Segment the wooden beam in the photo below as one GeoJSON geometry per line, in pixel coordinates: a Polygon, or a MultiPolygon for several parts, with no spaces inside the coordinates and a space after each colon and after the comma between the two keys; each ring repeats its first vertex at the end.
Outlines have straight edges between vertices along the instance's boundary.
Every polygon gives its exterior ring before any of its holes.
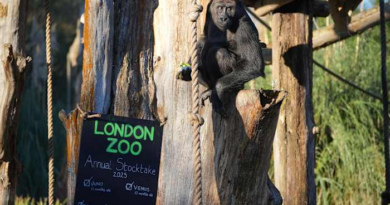
{"type": "MultiPolygon", "coordinates": [[[[295,1],[293,0],[244,0],[244,2],[246,6],[255,8],[255,13],[259,16],[264,16],[285,5],[289,3],[295,1]]],[[[329,5],[327,1],[318,0],[314,0],[313,3],[313,16],[316,17],[326,17],[330,14],[329,9],[329,5]]]]}
{"type": "Polygon", "coordinates": [[[272,37],[273,67],[272,71],[274,87],[279,90],[285,90],[288,94],[285,101],[282,106],[275,137],[274,146],[275,178],[276,186],[280,191],[282,195],[284,205],[316,205],[316,196],[314,176],[315,148],[313,131],[314,126],[312,96],[312,53],[311,40],[312,24],[310,0],[301,0],[293,3],[296,11],[295,13],[284,12],[284,9],[291,9],[290,5],[286,8],[281,8],[282,11],[273,14],[272,25],[272,37]]]}
{"type": "MultiPolygon", "coordinates": [[[[260,16],[264,16],[277,9],[278,8],[291,2],[295,0],[261,0],[259,1],[255,1],[252,7],[254,7],[256,15],[260,16]]],[[[245,2],[245,0],[244,0],[244,4],[245,2]]]]}
{"type": "MultiPolygon", "coordinates": [[[[327,46],[340,41],[361,33],[379,24],[380,20],[379,11],[379,7],[375,7],[367,11],[362,12],[352,17],[352,21],[348,26],[348,32],[337,32],[334,25],[333,25],[316,30],[313,33],[313,49],[316,50],[327,46]]],[[[390,3],[385,3],[385,19],[388,20],[390,19],[390,3]]]]}

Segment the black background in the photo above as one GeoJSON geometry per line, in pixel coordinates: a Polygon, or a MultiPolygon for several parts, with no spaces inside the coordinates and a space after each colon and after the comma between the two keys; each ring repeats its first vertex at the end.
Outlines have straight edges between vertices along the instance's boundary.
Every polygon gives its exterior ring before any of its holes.
{"type": "Polygon", "coordinates": [[[155,205],[156,201],[158,182],[160,160],[162,139],[162,129],[159,123],[154,121],[126,118],[108,115],[102,115],[102,117],[89,119],[84,120],[81,138],[78,171],[74,205],[155,205]],[[107,122],[111,122],[119,124],[129,124],[134,127],[137,125],[146,126],[150,129],[154,126],[154,141],[146,140],[138,140],[142,145],[142,151],[138,156],[134,156],[130,153],[126,154],[122,154],[118,153],[114,154],[105,152],[110,143],[106,138],[112,137],[119,139],[117,143],[122,139],[128,140],[130,144],[136,140],[133,136],[126,138],[122,138],[118,136],[94,135],[94,126],[97,119],[99,122],[99,131],[103,131],[104,126],[107,122]],[[113,175],[117,168],[122,166],[116,162],[118,158],[123,158],[122,162],[126,162],[127,165],[134,165],[138,163],[156,170],[156,175],[152,175],[137,173],[127,172],[127,178],[114,178],[113,175]],[[91,155],[93,161],[109,162],[111,159],[111,166],[112,170],[99,169],[88,166],[83,167],[89,155],[91,155]],[[85,187],[84,184],[85,179],[89,179],[93,177],[91,181],[99,182],[103,182],[104,189],[111,189],[111,192],[92,191],[90,187],[85,187]],[[134,187],[131,192],[125,189],[126,183],[133,183],[137,185],[150,188],[150,192],[140,191],[140,193],[145,193],[152,194],[152,197],[149,196],[135,195],[134,187]]]}

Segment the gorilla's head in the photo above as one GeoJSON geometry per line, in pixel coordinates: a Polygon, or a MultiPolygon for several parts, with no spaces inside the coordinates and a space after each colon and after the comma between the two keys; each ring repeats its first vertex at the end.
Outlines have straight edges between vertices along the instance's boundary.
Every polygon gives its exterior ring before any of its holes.
{"type": "Polygon", "coordinates": [[[225,31],[230,28],[233,23],[234,20],[239,18],[241,8],[240,4],[242,3],[237,0],[213,0],[210,5],[209,10],[212,19],[214,23],[220,30],[225,31]]]}

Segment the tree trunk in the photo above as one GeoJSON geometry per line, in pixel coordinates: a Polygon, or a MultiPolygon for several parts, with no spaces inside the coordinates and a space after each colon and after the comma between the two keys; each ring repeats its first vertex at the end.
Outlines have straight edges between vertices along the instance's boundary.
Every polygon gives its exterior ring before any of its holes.
{"type": "MultiPolygon", "coordinates": [[[[191,108],[191,87],[189,82],[178,81],[175,77],[179,65],[188,59],[190,49],[189,20],[186,13],[191,9],[191,1],[157,0],[142,0],[138,1],[116,0],[114,5],[112,0],[101,0],[97,1],[87,0],[85,12],[83,74],[83,80],[80,107],[86,111],[146,119],[159,120],[164,126],[157,204],[175,205],[192,204],[193,181],[192,130],[187,115],[191,108]],[[115,14],[115,22],[110,21],[115,14]]],[[[212,111],[209,102],[200,111],[206,122],[201,129],[202,156],[203,204],[270,204],[270,195],[267,186],[267,177],[271,148],[280,106],[285,94],[284,92],[271,91],[267,92],[253,91],[242,91],[230,102],[228,119],[223,119],[212,111]]],[[[61,111],[60,116],[67,130],[67,143],[69,175],[68,182],[68,203],[73,205],[82,119],[80,115],[80,110],[76,110],[67,115],[61,111]]],[[[204,12],[199,24],[204,25],[204,12]]],[[[200,26],[197,30],[202,31],[204,26],[200,26]]],[[[204,9],[208,2],[203,1],[204,9]]]]}
{"type": "Polygon", "coordinates": [[[14,204],[17,178],[20,173],[21,169],[17,159],[16,144],[17,128],[19,117],[21,97],[24,81],[24,75],[29,58],[25,58],[26,30],[26,12],[27,0],[0,0],[0,89],[0,176],[0,205],[14,204]]]}
{"type": "Polygon", "coordinates": [[[290,12],[284,12],[282,7],[280,12],[273,15],[272,37],[273,53],[273,80],[277,89],[285,90],[289,93],[285,102],[282,106],[275,138],[274,149],[275,173],[276,185],[280,190],[284,200],[284,204],[289,205],[316,204],[314,174],[314,137],[312,130],[314,126],[312,98],[312,47],[311,40],[312,20],[310,14],[310,0],[305,0],[286,5],[290,12]]]}

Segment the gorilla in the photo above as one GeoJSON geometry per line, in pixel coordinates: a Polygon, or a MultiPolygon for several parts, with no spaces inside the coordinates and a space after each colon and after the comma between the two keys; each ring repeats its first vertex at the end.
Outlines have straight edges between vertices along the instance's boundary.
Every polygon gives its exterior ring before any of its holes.
{"type": "MultiPolygon", "coordinates": [[[[243,89],[245,83],[255,78],[260,76],[264,77],[264,62],[262,54],[261,45],[256,27],[246,12],[243,3],[239,0],[212,0],[207,7],[206,20],[204,30],[204,34],[198,42],[197,45],[199,64],[200,78],[208,89],[202,94],[202,102],[210,97],[213,109],[223,117],[227,117],[225,106],[228,99],[228,94],[243,89]]],[[[191,81],[191,70],[187,67],[179,71],[177,78],[187,81],[191,81]]]]}

